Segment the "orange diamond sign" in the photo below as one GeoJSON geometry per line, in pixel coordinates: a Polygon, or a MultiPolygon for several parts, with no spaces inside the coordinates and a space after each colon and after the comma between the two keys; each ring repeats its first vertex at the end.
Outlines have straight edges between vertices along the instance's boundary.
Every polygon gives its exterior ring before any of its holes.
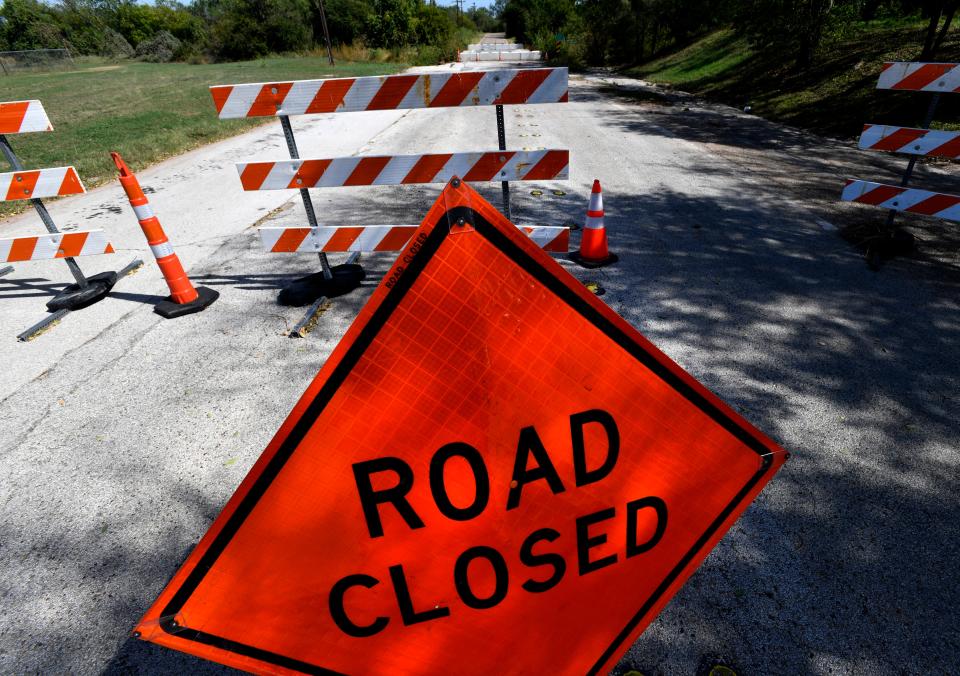
{"type": "Polygon", "coordinates": [[[642,632],[782,464],[787,454],[712,395],[589,292],[468,186],[455,179],[447,186],[411,241],[214,524],[138,625],[137,634],[147,640],[256,673],[386,674],[598,673],[606,671],[642,632]]]}

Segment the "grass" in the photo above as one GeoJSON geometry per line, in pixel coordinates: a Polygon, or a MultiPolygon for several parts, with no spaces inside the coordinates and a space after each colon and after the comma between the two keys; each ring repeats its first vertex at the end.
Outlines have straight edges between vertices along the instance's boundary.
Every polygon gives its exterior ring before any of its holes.
{"type": "MultiPolygon", "coordinates": [[[[113,180],[117,174],[108,152],[119,151],[134,171],[161,160],[264,123],[269,118],[253,118],[249,120],[218,120],[208,89],[209,85],[296,79],[377,75],[400,71],[404,64],[337,62],[335,69],[321,56],[274,57],[248,62],[196,65],[178,63],[155,64],[127,61],[117,63],[95,60],[79,62],[76,70],[44,73],[23,73],[0,78],[3,101],[41,99],[54,127],[54,132],[18,135],[7,137],[27,169],[71,165],[76,167],[87,188],[113,180]]],[[[0,204],[0,215],[22,210],[29,203],[17,202],[0,204]]]]}
{"type": "Polygon", "coordinates": [[[720,30],[686,47],[675,52],[633,68],[627,71],[632,75],[656,82],[670,84],[680,87],[693,85],[719,77],[731,72],[751,56],[751,52],[745,40],[737,38],[731,30],[720,30]]]}
{"type": "MultiPolygon", "coordinates": [[[[783,55],[755,52],[746,41],[729,30],[720,30],[666,56],[626,69],[627,74],[675,87],[740,107],[750,105],[755,114],[827,135],[849,138],[857,136],[866,122],[916,126],[921,123],[930,95],[904,92],[877,91],[875,87],[883,61],[915,60],[921,48],[925,21],[907,20],[844,23],[842,32],[835,32],[824,40],[813,67],[801,73],[783,55]]],[[[955,128],[960,105],[956,97],[943,97],[937,117],[940,127],[955,128]]],[[[960,32],[952,31],[937,57],[938,61],[960,61],[960,32]]]]}

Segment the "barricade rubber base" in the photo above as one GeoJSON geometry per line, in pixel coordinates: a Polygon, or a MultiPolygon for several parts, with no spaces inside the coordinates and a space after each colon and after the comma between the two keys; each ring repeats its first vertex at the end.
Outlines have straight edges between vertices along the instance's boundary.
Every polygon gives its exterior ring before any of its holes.
{"type": "Polygon", "coordinates": [[[198,298],[191,302],[187,303],[176,303],[169,298],[158,303],[154,307],[154,312],[167,319],[179,317],[199,312],[207,308],[219,298],[219,292],[207,287],[199,286],[194,288],[198,294],[198,298]]]}
{"type": "Polygon", "coordinates": [[[578,250],[569,254],[569,259],[584,268],[593,269],[616,263],[619,259],[617,255],[611,253],[605,258],[598,261],[584,259],[578,250]]]}
{"type": "Polygon", "coordinates": [[[51,313],[62,309],[77,310],[93,304],[107,296],[118,280],[118,274],[114,272],[102,272],[87,278],[88,285],[82,288],[77,284],[71,284],[66,287],[52,299],[45,304],[47,308],[51,313]]]}
{"type": "Polygon", "coordinates": [[[332,298],[346,294],[358,287],[365,278],[365,272],[362,266],[358,264],[344,264],[331,267],[332,279],[325,279],[322,272],[313,274],[296,280],[279,292],[277,302],[281,305],[298,307],[311,304],[321,297],[332,298]]]}
{"type": "Polygon", "coordinates": [[[865,257],[869,267],[875,271],[880,269],[884,261],[900,256],[909,256],[916,251],[917,246],[915,236],[904,229],[897,229],[891,233],[883,235],[874,239],[868,243],[865,253],[865,257]]]}

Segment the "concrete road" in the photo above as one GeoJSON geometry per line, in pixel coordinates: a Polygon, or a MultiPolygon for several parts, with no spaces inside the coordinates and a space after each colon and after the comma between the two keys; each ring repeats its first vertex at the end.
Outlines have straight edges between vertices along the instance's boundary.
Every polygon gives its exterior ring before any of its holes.
{"type": "MultiPolygon", "coordinates": [[[[960,651],[955,609],[960,606],[958,464],[958,241],[951,228],[927,219],[909,221],[922,241],[921,253],[873,272],[834,228],[878,214],[833,202],[846,175],[890,180],[896,162],[680,96],[663,96],[635,83],[592,74],[573,79],[570,104],[508,110],[509,147],[569,147],[573,155],[570,182],[514,185],[514,214],[518,222],[552,225],[581,220],[593,178],[602,180],[612,247],[622,262],[598,272],[569,271],[606,287],[604,300],[700,380],[794,453],[792,459],[616,669],[686,675],[721,659],[747,673],[950,673],[960,651]]],[[[118,244],[119,255],[80,261],[88,271],[120,267],[136,254],[149,262],[101,304],[73,315],[30,344],[17,343],[12,336],[42,316],[44,299],[69,280],[63,263],[17,265],[17,273],[0,279],[0,350],[7,362],[0,385],[0,673],[227,673],[225,669],[130,639],[127,633],[216,516],[392,261],[384,254],[365,259],[369,277],[361,291],[335,301],[305,341],[283,336],[302,313],[273,303],[280,285],[318,268],[314,258],[260,253],[251,228],[258,221],[299,225],[306,221],[295,194],[240,192],[233,161],[285,156],[276,123],[158,165],[140,178],[195,282],[219,289],[222,299],[202,315],[166,322],[150,306],[166,290],[118,187],[108,187],[52,205],[59,222],[107,229],[118,244]]],[[[496,147],[493,109],[446,109],[328,116],[295,121],[303,155],[474,150],[496,147]]],[[[428,187],[347,188],[313,192],[321,220],[329,224],[417,223],[438,191],[428,187]]],[[[34,220],[26,216],[0,225],[0,233],[38,231],[34,220]]],[[[953,177],[932,167],[918,181],[940,186],[953,177]]],[[[497,204],[499,185],[482,189],[497,204]]]]}

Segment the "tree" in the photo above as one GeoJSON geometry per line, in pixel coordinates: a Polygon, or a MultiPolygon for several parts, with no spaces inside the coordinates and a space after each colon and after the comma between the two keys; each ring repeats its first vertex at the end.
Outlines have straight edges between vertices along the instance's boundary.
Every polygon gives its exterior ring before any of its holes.
{"type": "Polygon", "coordinates": [[[414,42],[414,18],[416,10],[416,0],[373,0],[373,11],[368,33],[368,37],[372,46],[389,48],[405,46],[414,42]]]}
{"type": "Polygon", "coordinates": [[[931,61],[940,49],[960,4],[959,0],[927,0],[923,4],[924,16],[928,15],[929,20],[922,51],[917,59],[921,61],[931,61]],[[941,18],[943,18],[943,24],[938,33],[937,29],[941,18]]]}
{"type": "MultiPolygon", "coordinates": [[[[370,4],[362,0],[325,0],[326,4],[328,25],[332,42],[336,44],[350,44],[364,37],[372,17],[370,4]]],[[[319,43],[323,39],[322,27],[318,5],[313,4],[313,27],[314,41],[319,43]]]]}
{"type": "Polygon", "coordinates": [[[821,41],[827,21],[834,4],[834,0],[748,0],[739,4],[735,14],[735,24],[751,41],[757,49],[781,52],[793,58],[798,70],[803,70],[811,65],[821,41]]]}
{"type": "Polygon", "coordinates": [[[271,54],[306,49],[311,45],[310,10],[307,0],[222,0],[213,27],[213,38],[218,55],[231,59],[248,59],[271,54]]]}
{"type": "Polygon", "coordinates": [[[65,37],[58,17],[51,8],[34,0],[6,0],[0,10],[0,31],[9,50],[55,49],[63,47],[65,37]]]}

